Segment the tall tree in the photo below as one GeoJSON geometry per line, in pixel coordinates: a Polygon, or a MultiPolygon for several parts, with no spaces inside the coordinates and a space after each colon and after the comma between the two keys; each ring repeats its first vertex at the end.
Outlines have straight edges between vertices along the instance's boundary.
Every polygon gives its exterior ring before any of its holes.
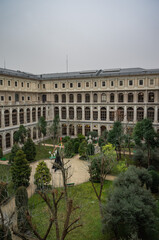
{"type": "Polygon", "coordinates": [[[157,135],[153,127],[151,120],[147,119],[143,119],[142,121],[137,123],[134,128],[133,135],[134,140],[136,145],[142,147],[144,144],[147,149],[148,165],[148,166],[151,165],[151,160],[150,162],[152,149],[154,149],[156,147],[157,143],[156,139],[157,135]]]}
{"type": "Polygon", "coordinates": [[[13,164],[11,168],[12,180],[16,188],[20,187],[21,186],[25,186],[25,187],[29,186],[29,182],[31,171],[31,167],[30,167],[28,162],[26,158],[26,156],[22,150],[19,150],[16,154],[16,158],[15,156],[13,164]]]}
{"type": "Polygon", "coordinates": [[[121,146],[123,134],[123,130],[121,122],[117,121],[115,123],[114,121],[113,128],[113,129],[108,132],[108,142],[112,144],[114,147],[115,145],[115,149],[117,154],[117,159],[120,160],[121,158],[121,146]]]}
{"type": "Polygon", "coordinates": [[[51,134],[53,138],[53,142],[57,137],[59,132],[59,121],[60,123],[59,115],[56,115],[53,120],[53,122],[49,130],[50,130],[50,134],[51,134]]]}
{"type": "Polygon", "coordinates": [[[23,147],[22,149],[24,152],[26,156],[26,159],[30,162],[35,160],[36,152],[36,148],[34,143],[31,138],[28,138],[26,142],[25,142],[23,147]]]}
{"type": "Polygon", "coordinates": [[[27,132],[26,128],[22,125],[20,125],[19,130],[16,132],[15,133],[13,137],[15,142],[17,143],[24,144],[27,134],[27,132]]]}

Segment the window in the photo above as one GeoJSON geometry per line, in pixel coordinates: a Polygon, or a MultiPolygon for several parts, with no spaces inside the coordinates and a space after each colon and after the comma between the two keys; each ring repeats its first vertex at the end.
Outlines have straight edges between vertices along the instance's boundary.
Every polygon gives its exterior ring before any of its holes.
{"type": "Polygon", "coordinates": [[[128,93],[128,102],[133,102],[133,94],[132,93],[128,93]]]}
{"type": "Polygon", "coordinates": [[[22,87],[24,87],[24,83],[22,81],[21,86],[22,87]]]}
{"type": "Polygon", "coordinates": [[[11,84],[10,79],[8,82],[8,86],[12,85],[11,84]]]}
{"type": "Polygon", "coordinates": [[[32,110],[32,121],[35,122],[36,120],[36,109],[34,107],[32,110]]]}
{"type": "Polygon", "coordinates": [[[11,146],[11,140],[10,133],[7,133],[6,136],[6,148],[10,148],[11,146]]]}
{"type": "Polygon", "coordinates": [[[74,136],[74,127],[71,123],[69,126],[69,135],[74,136]]]}
{"type": "Polygon", "coordinates": [[[58,103],[59,99],[57,93],[56,95],[55,93],[54,98],[55,103],[58,103]]]}
{"type": "Polygon", "coordinates": [[[106,109],[107,108],[103,107],[101,109],[101,120],[104,120],[105,122],[106,118],[106,109]]]}
{"type": "Polygon", "coordinates": [[[3,85],[3,80],[0,80],[0,85],[3,85]]]}
{"type": "Polygon", "coordinates": [[[90,131],[90,127],[91,126],[87,125],[85,127],[85,136],[88,136],[88,134],[90,131]]]}
{"type": "Polygon", "coordinates": [[[133,84],[133,80],[129,80],[129,86],[132,86],[133,84]]]}
{"type": "Polygon", "coordinates": [[[30,96],[28,96],[28,102],[30,100],[30,96]]]}
{"type": "Polygon", "coordinates": [[[78,87],[80,88],[81,87],[81,83],[78,83],[78,87]]]}
{"type": "Polygon", "coordinates": [[[47,100],[47,96],[46,95],[42,95],[42,101],[44,104],[47,100]]]}
{"type": "Polygon", "coordinates": [[[138,102],[144,102],[144,96],[143,92],[140,92],[138,95],[138,102]]]}
{"type": "Polygon", "coordinates": [[[12,123],[13,125],[17,125],[17,110],[15,108],[12,112],[12,123]]]}
{"type": "Polygon", "coordinates": [[[24,110],[22,109],[20,109],[19,116],[20,124],[24,124],[24,110]]]}
{"type": "Polygon", "coordinates": [[[121,79],[119,82],[119,86],[123,86],[123,81],[121,79]]]}
{"type": "Polygon", "coordinates": [[[154,83],[154,79],[150,79],[150,85],[153,85],[154,83]]]}
{"type": "Polygon", "coordinates": [[[148,97],[148,102],[154,102],[154,93],[153,92],[149,92],[148,97]]]}
{"type": "Polygon", "coordinates": [[[72,103],[74,102],[74,96],[75,95],[71,94],[69,96],[69,102],[72,103]]]}
{"type": "Polygon", "coordinates": [[[110,111],[109,114],[109,119],[110,121],[114,121],[114,111],[110,111]]]}
{"type": "Polygon", "coordinates": [[[86,87],[89,87],[89,82],[86,82],[86,87]]]}
{"type": "Polygon", "coordinates": [[[134,118],[134,112],[133,108],[129,107],[127,110],[127,120],[128,122],[132,122],[134,118]]]}
{"type": "Polygon", "coordinates": [[[114,93],[111,93],[110,96],[110,102],[114,102],[114,93]]]}
{"type": "Polygon", "coordinates": [[[22,101],[24,101],[24,96],[22,96],[22,101]]]}
{"type": "Polygon", "coordinates": [[[147,118],[151,120],[153,123],[154,119],[154,109],[150,107],[150,108],[147,109],[147,118]]]}
{"type": "Polygon", "coordinates": [[[114,81],[111,81],[110,85],[113,87],[114,85],[114,81]]]}
{"type": "Polygon", "coordinates": [[[82,125],[78,124],[77,127],[77,134],[82,134],[82,125]]]}
{"type": "Polygon", "coordinates": [[[10,97],[9,95],[8,100],[11,101],[11,96],[10,97]]]}
{"type": "Polygon", "coordinates": [[[66,101],[66,95],[64,94],[62,94],[62,102],[65,103],[66,101]]]}
{"type": "Polygon", "coordinates": [[[9,126],[10,123],[9,118],[9,110],[5,110],[4,115],[5,123],[5,127],[9,126]]]}
{"type": "Polygon", "coordinates": [[[79,107],[77,109],[77,118],[78,120],[82,120],[82,109],[83,108],[79,107]]]}
{"type": "Polygon", "coordinates": [[[4,101],[4,96],[1,96],[1,101],[4,101]]]}
{"type": "Polygon", "coordinates": [[[98,120],[98,111],[93,111],[93,120],[98,120]]]}
{"type": "Polygon", "coordinates": [[[65,88],[65,83],[63,83],[62,86],[62,88],[65,88]]]}
{"type": "Polygon", "coordinates": [[[105,87],[106,85],[105,81],[102,82],[102,87],[105,87]]]}
{"type": "Polygon", "coordinates": [[[101,96],[101,102],[106,102],[106,94],[104,92],[101,96]]]}
{"type": "Polygon", "coordinates": [[[143,80],[141,80],[143,79],[139,80],[139,85],[143,85],[143,80]]]}
{"type": "Polygon", "coordinates": [[[33,130],[33,139],[36,139],[36,127],[34,127],[33,130]]]}
{"type": "Polygon", "coordinates": [[[91,95],[87,94],[85,96],[85,102],[90,102],[90,96],[91,95]]]}
{"type": "Polygon", "coordinates": [[[40,119],[41,115],[41,108],[39,106],[38,111],[38,121],[40,119]]]}
{"type": "Polygon", "coordinates": [[[62,119],[66,119],[66,108],[64,107],[62,107],[61,112],[62,114],[61,115],[62,119]]]}
{"type": "Polygon", "coordinates": [[[27,88],[29,88],[29,83],[27,83],[27,88]]]}
{"type": "Polygon", "coordinates": [[[144,118],[144,109],[140,107],[137,109],[137,121],[142,121],[144,118]]]}
{"type": "Polygon", "coordinates": [[[19,86],[18,85],[17,80],[15,83],[15,87],[19,86]]]}
{"type": "Polygon", "coordinates": [[[73,88],[73,83],[70,83],[70,88],[73,88]]]}
{"type": "Polygon", "coordinates": [[[55,84],[55,88],[58,88],[58,84],[56,82],[55,84]]]}
{"type": "Polygon", "coordinates": [[[90,109],[91,108],[87,107],[85,109],[85,120],[90,120],[90,109]]]}
{"type": "Polygon", "coordinates": [[[71,107],[69,109],[69,119],[74,119],[74,109],[75,108],[71,107]]]}
{"type": "Polygon", "coordinates": [[[81,94],[77,94],[77,102],[82,102],[82,95],[81,94]]]}
{"type": "Polygon", "coordinates": [[[54,116],[59,116],[59,109],[60,108],[56,107],[54,109],[54,116]]]}
{"type": "Polygon", "coordinates": [[[45,89],[45,84],[43,84],[43,89],[45,89]]]}
{"type": "Polygon", "coordinates": [[[93,96],[93,102],[98,102],[98,96],[99,95],[95,94],[93,96]]]}
{"type": "Polygon", "coordinates": [[[123,121],[124,119],[124,109],[121,107],[119,107],[117,111],[117,120],[119,121],[123,121]]]}
{"type": "Polygon", "coordinates": [[[119,93],[118,98],[118,102],[124,102],[124,95],[121,93],[119,93]]]}
{"type": "Polygon", "coordinates": [[[97,82],[94,82],[94,87],[97,87],[97,82]]]}
{"type": "Polygon", "coordinates": [[[27,112],[27,123],[30,123],[30,109],[28,107],[27,112]]]}
{"type": "Polygon", "coordinates": [[[15,93],[15,102],[18,102],[19,100],[19,94],[15,93]]]}
{"type": "Polygon", "coordinates": [[[40,84],[38,84],[38,89],[40,86],[40,84]]]}
{"type": "Polygon", "coordinates": [[[46,107],[44,107],[43,110],[43,116],[45,120],[46,118],[46,107]]]}
{"type": "Polygon", "coordinates": [[[67,135],[67,128],[66,124],[62,124],[62,135],[67,135]]]}

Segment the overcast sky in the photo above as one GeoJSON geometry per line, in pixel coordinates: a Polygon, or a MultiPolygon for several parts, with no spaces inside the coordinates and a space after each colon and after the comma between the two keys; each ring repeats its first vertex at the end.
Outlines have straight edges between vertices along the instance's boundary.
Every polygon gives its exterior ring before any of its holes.
{"type": "Polygon", "coordinates": [[[159,0],[0,0],[0,67],[4,67],[4,58],[6,68],[34,73],[41,73],[62,72],[66,71],[66,57],[68,54],[68,70],[71,71],[113,68],[141,67],[146,68],[159,68],[159,0]]]}

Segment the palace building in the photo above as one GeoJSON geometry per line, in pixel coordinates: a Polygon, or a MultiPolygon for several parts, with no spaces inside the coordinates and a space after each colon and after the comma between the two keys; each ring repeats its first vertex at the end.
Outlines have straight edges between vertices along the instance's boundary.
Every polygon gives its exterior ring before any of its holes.
{"type": "Polygon", "coordinates": [[[51,124],[56,114],[58,114],[60,119],[60,124],[61,136],[69,135],[73,137],[80,133],[86,136],[89,131],[97,131],[99,136],[105,129],[110,130],[115,120],[119,120],[131,130],[135,123],[145,118],[151,119],[156,130],[159,131],[159,69],[146,69],[138,68],[116,69],[111,69],[88,71],[46,74],[36,75],[24,72],[0,68],[0,146],[4,152],[8,152],[14,143],[13,137],[15,133],[22,124],[27,128],[32,139],[37,142],[42,136],[37,127],[38,120],[40,116],[44,116],[48,124],[51,124]]]}

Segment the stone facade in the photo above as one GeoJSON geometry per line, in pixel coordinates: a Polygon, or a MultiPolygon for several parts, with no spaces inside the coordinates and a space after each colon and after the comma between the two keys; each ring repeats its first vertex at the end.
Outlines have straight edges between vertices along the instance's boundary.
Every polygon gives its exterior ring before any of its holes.
{"type": "Polygon", "coordinates": [[[156,130],[159,131],[159,69],[146,70],[139,68],[135,69],[116,69],[67,73],[51,74],[34,75],[18,71],[14,71],[5,69],[0,69],[0,145],[4,152],[8,152],[11,148],[13,144],[13,135],[18,129],[20,124],[23,124],[26,128],[30,130],[30,135],[34,141],[38,141],[42,137],[37,128],[37,123],[40,116],[44,116],[49,125],[57,114],[59,114],[61,127],[61,136],[67,135],[76,136],[79,132],[86,136],[89,131],[97,131],[99,136],[106,129],[111,130],[114,120],[120,120],[126,128],[132,129],[135,123],[147,117],[151,119],[156,130]]]}

